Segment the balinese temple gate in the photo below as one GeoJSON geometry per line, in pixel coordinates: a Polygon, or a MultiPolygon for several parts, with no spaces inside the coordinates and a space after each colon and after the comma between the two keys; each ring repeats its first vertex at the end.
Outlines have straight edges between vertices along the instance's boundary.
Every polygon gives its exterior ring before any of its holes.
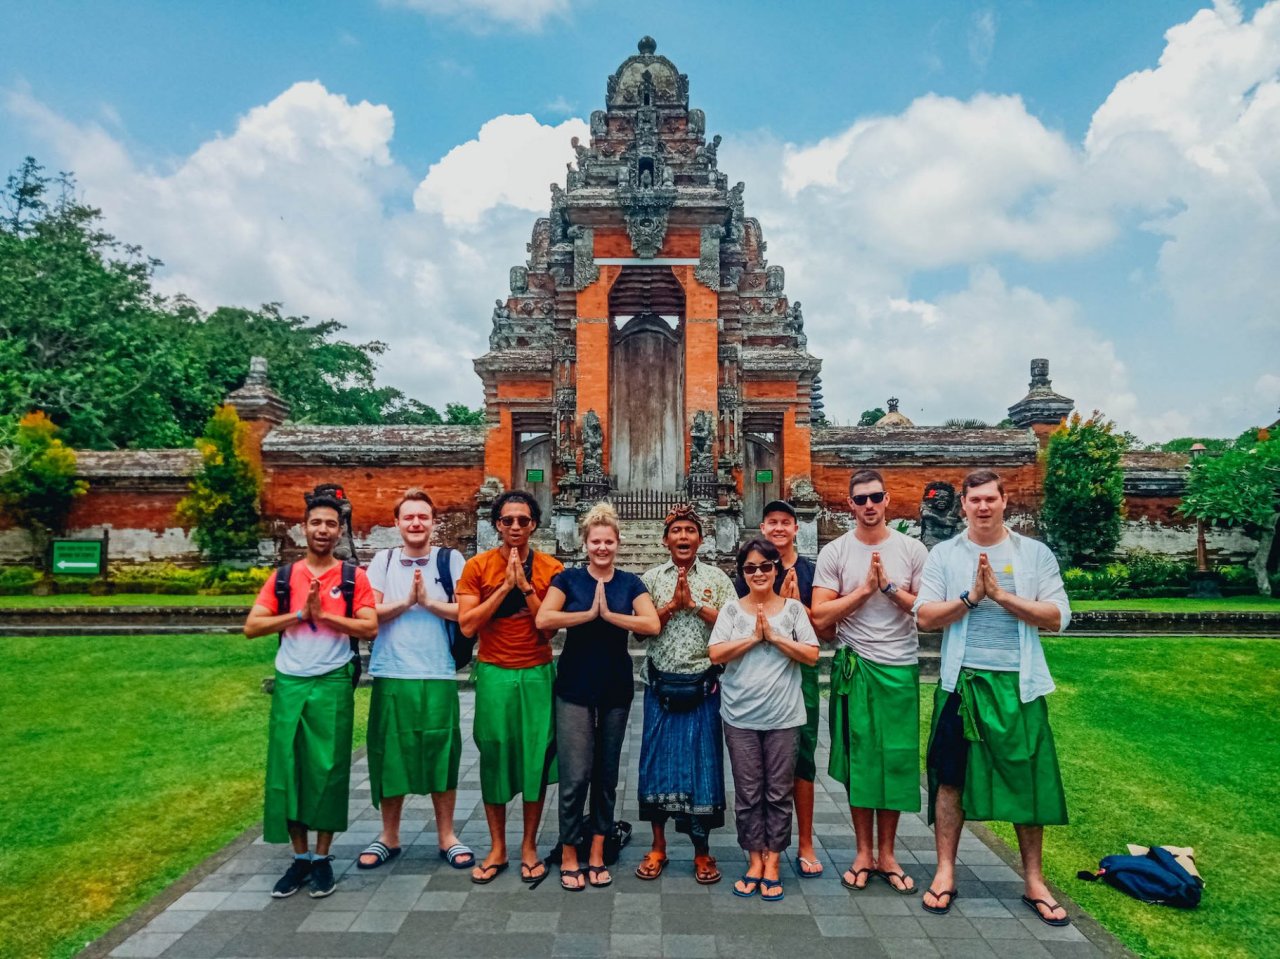
{"type": "MultiPolygon", "coordinates": [[[[589,144],[573,141],[578,160],[569,165],[564,186],[550,185],[550,214],[534,222],[526,265],[511,267],[509,296],[496,302],[489,352],[474,362],[484,384],[488,426],[484,454],[486,482],[481,505],[498,492],[495,484],[534,491],[556,534],[559,553],[577,552],[576,518],[590,504],[608,496],[625,520],[657,520],[677,500],[693,499],[716,526],[705,547],[724,555],[736,550],[742,529],[758,524],[764,503],[788,495],[802,514],[802,550],[816,550],[817,499],[810,479],[810,396],[821,362],[807,351],[800,304],[784,294],[784,267],[767,263],[760,223],[745,214],[743,182],[732,185],[718,166],[719,135],[707,140],[704,111],[689,106],[688,81],[647,36],[607,82],[606,110],[591,113],[589,144]]],[[[480,549],[492,534],[479,522],[480,549]]]]}

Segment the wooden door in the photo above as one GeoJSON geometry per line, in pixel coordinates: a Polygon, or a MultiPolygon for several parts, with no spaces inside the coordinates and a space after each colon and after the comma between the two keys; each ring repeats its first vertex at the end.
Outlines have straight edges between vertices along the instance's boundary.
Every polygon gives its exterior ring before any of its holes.
{"type": "Polygon", "coordinates": [[[611,357],[610,471],[614,474],[618,491],[655,490],[674,491],[679,489],[684,471],[685,444],[682,426],[683,392],[683,357],[679,333],[663,317],[650,313],[632,317],[615,334],[611,357]]]}
{"type": "Polygon", "coordinates": [[[744,472],[743,521],[747,532],[757,528],[761,522],[764,504],[781,497],[781,481],[780,470],[781,458],[777,432],[773,431],[744,433],[744,472]]]}
{"type": "Polygon", "coordinates": [[[550,432],[517,433],[514,488],[526,490],[533,495],[541,507],[544,527],[551,521],[552,493],[552,438],[550,432]]]}

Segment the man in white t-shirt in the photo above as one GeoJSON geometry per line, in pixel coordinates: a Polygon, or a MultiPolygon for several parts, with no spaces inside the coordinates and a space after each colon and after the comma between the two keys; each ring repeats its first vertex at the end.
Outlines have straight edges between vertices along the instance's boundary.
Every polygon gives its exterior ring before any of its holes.
{"type": "Polygon", "coordinates": [[[844,886],[859,891],[877,874],[901,895],[913,892],[916,886],[895,857],[896,832],[901,812],[920,810],[918,637],[912,611],[928,552],[920,542],[887,527],[886,520],[890,497],[880,472],[868,469],[855,472],[850,481],[849,503],[857,525],[820,551],[813,583],[813,618],[820,635],[834,628],[839,649],[833,661],[829,718],[831,744],[828,774],[846,786],[857,845],[856,859],[842,877],[844,886]]]}
{"type": "Polygon", "coordinates": [[[372,803],[381,810],[382,828],[378,838],[357,858],[358,869],[374,869],[401,853],[399,830],[406,795],[430,795],[434,808],[440,857],[456,869],[468,869],[476,864],[472,850],[458,841],[454,828],[454,810],[461,752],[460,707],[448,623],[458,621],[452,586],[462,574],[464,559],[459,551],[429,544],[436,521],[433,502],[425,490],[408,488],[394,508],[394,517],[404,545],[376,553],[367,569],[376,602],[380,630],[369,661],[373,683],[367,739],[372,803]]]}

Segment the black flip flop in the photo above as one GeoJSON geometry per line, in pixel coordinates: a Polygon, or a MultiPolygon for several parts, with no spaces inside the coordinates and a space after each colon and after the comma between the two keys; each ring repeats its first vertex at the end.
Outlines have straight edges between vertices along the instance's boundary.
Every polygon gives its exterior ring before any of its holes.
{"type": "Polygon", "coordinates": [[[908,888],[906,884],[908,878],[905,873],[898,871],[875,870],[875,874],[881,878],[896,892],[901,895],[911,895],[917,892],[917,888],[913,885],[908,888]],[[890,877],[898,878],[902,883],[902,887],[895,886],[890,877]]]}
{"type": "Polygon", "coordinates": [[[390,847],[379,841],[375,841],[359,854],[356,860],[357,869],[368,870],[377,868],[400,855],[402,851],[401,847],[390,847]],[[376,856],[376,861],[372,863],[366,863],[360,860],[367,855],[376,856]]]}
{"type": "Polygon", "coordinates": [[[478,879],[473,873],[471,877],[471,883],[480,885],[487,884],[492,882],[503,872],[509,868],[509,861],[497,864],[485,865],[481,864],[477,868],[486,873],[492,870],[492,874],[478,879]]]}
{"type": "Polygon", "coordinates": [[[925,911],[936,915],[945,915],[949,913],[951,909],[955,899],[958,895],[958,890],[953,889],[942,891],[937,891],[930,888],[927,893],[933,895],[935,899],[940,900],[944,897],[947,897],[947,902],[945,906],[930,906],[924,903],[922,895],[921,906],[925,911]]]}
{"type": "Polygon", "coordinates": [[[609,874],[610,870],[608,866],[603,865],[599,866],[588,865],[587,869],[589,885],[595,888],[604,888],[612,885],[613,881],[611,874],[606,881],[597,881],[597,877],[602,873],[609,874]]]}
{"type": "MultiPolygon", "coordinates": [[[[582,877],[583,873],[583,868],[567,870],[562,868],[560,871],[561,883],[561,888],[566,891],[574,892],[583,891],[585,888],[585,884],[581,886],[575,885],[568,885],[564,882],[566,878],[577,879],[582,877]]],[[[538,881],[544,876],[537,876],[538,881]]]]}
{"type": "Polygon", "coordinates": [[[840,880],[842,885],[846,888],[856,892],[864,891],[869,883],[870,877],[878,871],[869,867],[865,867],[856,870],[850,869],[845,871],[853,874],[854,878],[854,883],[849,883],[844,877],[844,873],[841,874],[840,880]],[[860,886],[856,884],[858,878],[865,873],[869,876],[866,884],[860,886]]]}
{"type": "Polygon", "coordinates": [[[531,864],[521,862],[521,881],[526,884],[533,884],[538,883],[548,875],[549,869],[546,862],[540,859],[536,862],[531,864]],[[542,873],[538,875],[532,875],[532,871],[541,865],[543,869],[542,873]]]}
{"type": "Polygon", "coordinates": [[[1059,903],[1053,903],[1043,899],[1033,899],[1024,894],[1020,900],[1031,909],[1041,921],[1047,925],[1055,927],[1062,927],[1071,924],[1068,916],[1058,919],[1048,918],[1038,907],[1042,905],[1051,910],[1062,908],[1066,911],[1059,903]]]}

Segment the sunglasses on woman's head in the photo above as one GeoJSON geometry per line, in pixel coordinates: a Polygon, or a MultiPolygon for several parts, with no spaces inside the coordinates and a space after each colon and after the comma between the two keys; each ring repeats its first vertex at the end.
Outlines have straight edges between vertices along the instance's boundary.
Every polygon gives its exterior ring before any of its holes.
{"type": "Polygon", "coordinates": [[[876,504],[882,503],[887,493],[883,491],[866,494],[855,494],[851,496],[853,503],[858,506],[864,505],[869,501],[876,504]]]}
{"type": "Polygon", "coordinates": [[[743,565],[742,570],[745,575],[753,575],[757,573],[767,573],[772,572],[775,568],[775,563],[771,561],[765,561],[758,564],[747,563],[743,565]]]}
{"type": "Polygon", "coordinates": [[[498,523],[505,528],[510,528],[515,525],[522,529],[531,525],[533,521],[532,517],[523,515],[517,516],[508,516],[499,517],[498,523]]]}

